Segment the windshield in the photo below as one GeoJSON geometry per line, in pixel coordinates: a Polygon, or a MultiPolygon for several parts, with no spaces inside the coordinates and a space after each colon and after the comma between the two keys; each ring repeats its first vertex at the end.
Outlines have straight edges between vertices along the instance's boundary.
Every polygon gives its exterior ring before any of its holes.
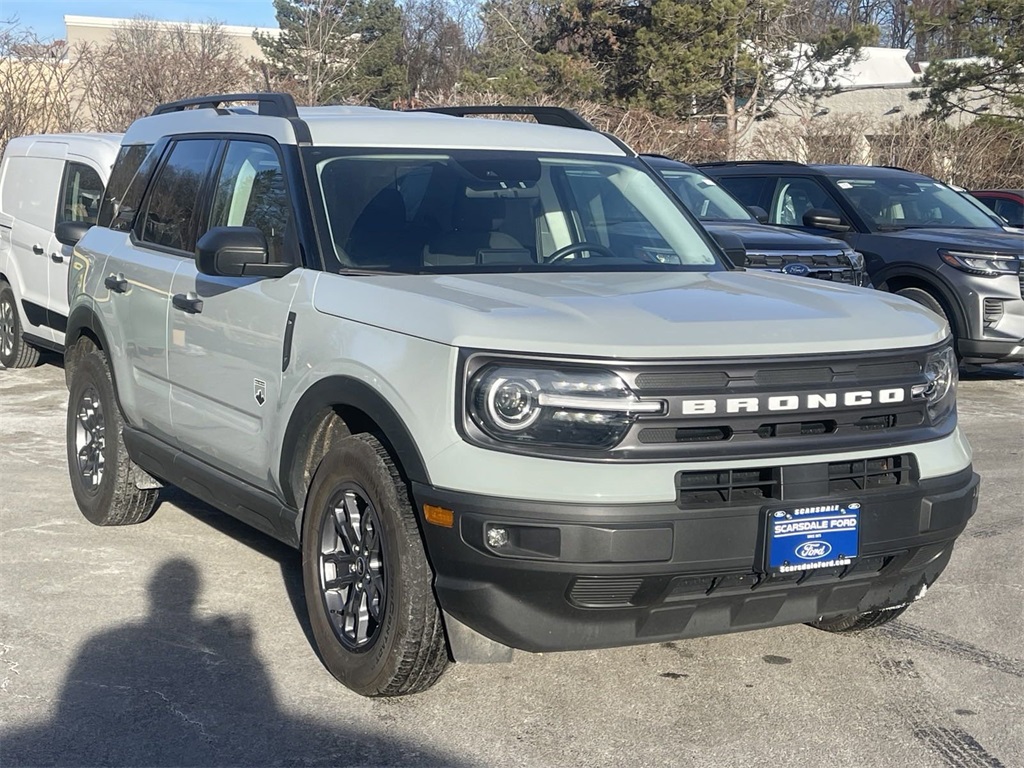
{"type": "Polygon", "coordinates": [[[637,160],[544,155],[522,152],[464,151],[362,152],[319,147],[305,149],[305,161],[318,192],[316,200],[327,252],[336,255],[336,269],[396,272],[480,272],[541,271],[554,269],[703,271],[724,269],[708,240],[637,160]]]}
{"type": "Polygon", "coordinates": [[[690,212],[703,221],[732,221],[756,223],[756,220],[746,208],[713,180],[698,171],[685,169],[674,169],[656,168],[690,212]]]}
{"type": "Polygon", "coordinates": [[[852,178],[835,178],[836,185],[873,228],[882,231],[891,231],[908,228],[942,228],[1001,229],[997,223],[954,190],[937,181],[899,178],[874,179],[852,178]]]}

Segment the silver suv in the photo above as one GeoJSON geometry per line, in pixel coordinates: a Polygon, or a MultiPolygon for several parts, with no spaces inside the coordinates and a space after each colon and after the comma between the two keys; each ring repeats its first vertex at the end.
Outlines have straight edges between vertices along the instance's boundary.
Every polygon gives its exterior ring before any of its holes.
{"type": "Polygon", "coordinates": [[[93,228],[77,243],[70,275],[68,455],[73,493],[87,519],[101,525],[140,523],[153,513],[161,484],[174,484],[300,550],[311,627],[325,666],[348,687],[365,695],[401,695],[429,688],[450,661],[506,661],[513,650],[552,651],[643,643],[801,622],[832,631],[860,630],[891,620],[936,581],[976,505],[979,481],[955,417],[956,370],[948,329],[929,311],[901,297],[735,269],[659,178],[630,149],[563,110],[537,110],[541,124],[345,107],[299,109],[283,94],[197,98],[164,106],[130,126],[93,228]]]}

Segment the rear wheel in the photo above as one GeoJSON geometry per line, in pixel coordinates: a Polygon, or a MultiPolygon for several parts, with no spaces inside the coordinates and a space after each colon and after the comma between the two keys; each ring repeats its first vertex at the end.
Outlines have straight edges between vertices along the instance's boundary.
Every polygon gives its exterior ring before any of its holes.
{"type": "Polygon", "coordinates": [[[0,364],[5,368],[25,368],[34,367],[38,362],[40,354],[39,350],[26,342],[23,337],[14,294],[9,284],[0,280],[0,364]]]}
{"type": "Polygon", "coordinates": [[[887,609],[867,612],[860,614],[848,614],[807,623],[809,626],[833,633],[854,633],[871,629],[885,624],[897,618],[904,613],[910,604],[909,603],[887,609]]]}
{"type": "Polygon", "coordinates": [[[157,489],[139,489],[134,482],[133,462],[129,457],[122,438],[123,421],[114,394],[113,384],[106,357],[89,339],[83,339],[76,345],[75,354],[76,363],[71,377],[67,418],[67,457],[72,490],[81,512],[91,522],[97,525],[126,525],[145,521],[153,514],[157,500],[157,489]]]}
{"type": "Polygon", "coordinates": [[[408,491],[386,449],[374,436],[362,434],[344,438],[325,456],[314,475],[306,501],[302,534],[302,549],[305,596],[313,634],[326,669],[350,689],[367,696],[394,696],[420,692],[435,684],[449,662],[440,614],[432,588],[432,572],[427,562],[408,491]]]}

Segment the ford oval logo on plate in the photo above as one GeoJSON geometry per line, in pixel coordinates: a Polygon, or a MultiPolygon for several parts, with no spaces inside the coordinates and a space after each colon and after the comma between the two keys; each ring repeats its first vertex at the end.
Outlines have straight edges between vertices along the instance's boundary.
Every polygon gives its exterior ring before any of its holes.
{"type": "Polygon", "coordinates": [[[805,560],[817,560],[827,556],[832,550],[832,546],[828,542],[820,541],[808,541],[798,546],[795,550],[794,554],[799,558],[805,560]]]}
{"type": "Polygon", "coordinates": [[[792,263],[784,266],[781,271],[786,274],[794,276],[804,277],[809,275],[811,270],[807,265],[800,263],[792,263]]]}

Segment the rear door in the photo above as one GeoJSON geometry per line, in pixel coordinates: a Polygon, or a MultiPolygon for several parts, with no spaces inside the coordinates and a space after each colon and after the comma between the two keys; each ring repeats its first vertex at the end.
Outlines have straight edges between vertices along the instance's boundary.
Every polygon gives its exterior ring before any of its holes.
{"type": "MultiPolygon", "coordinates": [[[[254,485],[270,490],[271,444],[267,426],[279,408],[284,354],[291,302],[302,272],[299,268],[281,278],[209,276],[198,272],[194,260],[185,260],[175,274],[171,291],[169,363],[172,425],[181,448],[197,458],[254,485]]],[[[215,177],[200,233],[211,227],[253,226],[264,232],[272,260],[299,264],[294,212],[285,185],[280,149],[275,144],[254,139],[229,140],[215,177]]]]}

